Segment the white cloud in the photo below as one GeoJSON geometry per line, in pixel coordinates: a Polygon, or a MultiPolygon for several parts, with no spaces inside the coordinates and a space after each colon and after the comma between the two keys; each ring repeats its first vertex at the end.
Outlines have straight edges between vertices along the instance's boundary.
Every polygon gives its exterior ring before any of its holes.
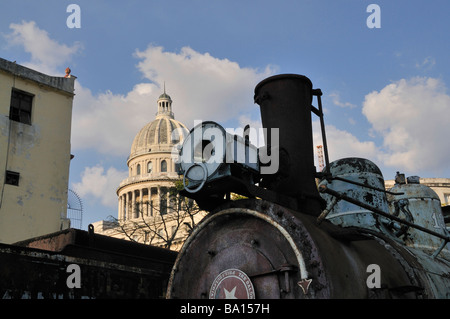
{"type": "Polygon", "coordinates": [[[209,53],[201,54],[188,47],[183,48],[179,54],[171,52],[164,52],[162,47],[149,46],[144,52],[137,51],[135,55],[141,60],[138,64],[138,68],[151,83],[141,83],[136,85],[133,90],[125,95],[120,95],[107,92],[95,96],[88,90],[77,84],[74,105],[72,136],[72,149],[94,148],[101,153],[113,155],[123,155],[129,152],[133,138],[144,125],[153,120],[157,109],[157,100],[162,91],[163,82],[166,83],[167,92],[173,100],[173,109],[176,118],[191,128],[195,120],[212,120],[223,121],[237,117],[249,109],[253,108],[253,88],[261,80],[271,74],[272,70],[269,66],[263,71],[247,68],[241,68],[237,63],[224,59],[213,58],[209,53]]]}
{"type": "MultiPolygon", "coordinates": [[[[163,82],[166,82],[167,92],[173,99],[173,110],[177,119],[191,127],[196,119],[224,121],[238,117],[253,107],[253,88],[259,81],[274,73],[274,69],[268,65],[264,70],[240,67],[237,62],[216,58],[207,53],[200,53],[188,47],[183,47],[179,53],[164,51],[162,47],[149,46],[145,51],[136,51],[135,56],[140,60],[136,66],[151,83],[139,83],[127,94],[116,94],[109,91],[94,95],[89,89],[82,86],[80,79],[76,81],[72,120],[72,147],[74,151],[82,149],[94,149],[103,154],[123,156],[129,152],[133,138],[144,125],[153,119],[157,110],[156,102],[162,91],[163,82]]],[[[9,44],[23,46],[25,51],[31,53],[31,61],[22,64],[48,74],[57,73],[62,75],[67,63],[81,50],[82,46],[78,42],[71,45],[61,44],[51,38],[47,32],[39,28],[34,21],[24,22],[17,24],[11,24],[12,33],[5,36],[9,44]]]]}
{"type": "Polygon", "coordinates": [[[72,149],[75,151],[81,149],[93,149],[100,153],[117,156],[124,156],[130,152],[131,144],[134,137],[145,124],[154,118],[156,111],[156,101],[159,91],[153,84],[138,84],[127,95],[115,94],[109,91],[94,96],[91,91],[76,82],[72,121],[72,149]]]}
{"type": "MultiPolygon", "coordinates": [[[[375,91],[366,95],[363,107],[363,112],[371,126],[367,129],[373,139],[379,136],[383,139],[382,145],[378,145],[373,141],[364,141],[348,131],[339,129],[332,125],[326,124],[327,145],[330,161],[346,157],[363,157],[371,160],[380,167],[389,167],[410,174],[420,174],[440,176],[447,173],[450,168],[449,164],[450,150],[447,146],[447,141],[450,134],[450,119],[448,115],[450,108],[450,97],[447,93],[445,85],[440,79],[421,77],[416,77],[408,80],[403,79],[388,85],[380,91],[375,91]]],[[[322,145],[320,126],[318,121],[313,121],[313,134],[314,146],[322,145]]],[[[317,166],[317,153],[315,159],[317,166]]]]}
{"type": "Polygon", "coordinates": [[[417,62],[415,65],[416,68],[422,70],[427,71],[431,69],[435,66],[436,62],[435,58],[430,56],[427,56],[421,63],[417,62]]]}
{"type": "Polygon", "coordinates": [[[380,91],[374,91],[366,96],[363,107],[363,113],[372,125],[373,132],[382,136],[385,150],[381,157],[386,165],[414,173],[424,170],[438,174],[449,168],[450,150],[447,146],[447,141],[450,134],[450,97],[446,92],[446,88],[443,82],[438,79],[422,77],[416,77],[408,80],[402,79],[388,85],[380,91]]]}
{"type": "Polygon", "coordinates": [[[203,119],[224,121],[235,118],[253,106],[253,91],[256,84],[263,79],[275,72],[274,67],[268,66],[263,70],[241,67],[238,63],[225,59],[216,58],[207,53],[200,53],[189,47],[183,47],[179,53],[165,52],[162,47],[149,46],[145,51],[136,51],[135,56],[142,60],[138,64],[139,69],[147,79],[160,85],[165,81],[168,93],[174,100],[174,111],[177,117],[187,125],[195,119],[203,119]]]}
{"type": "Polygon", "coordinates": [[[28,67],[50,75],[57,74],[63,75],[68,62],[70,62],[73,56],[81,51],[82,47],[81,43],[77,42],[70,46],[58,43],[58,42],[50,38],[48,32],[39,28],[34,21],[22,21],[22,23],[18,24],[11,23],[9,28],[13,30],[10,34],[4,35],[9,45],[22,45],[25,51],[31,54],[31,61],[25,64],[28,67]]]}
{"type": "Polygon", "coordinates": [[[96,199],[99,199],[103,205],[114,208],[117,207],[117,202],[116,189],[121,181],[128,176],[128,172],[118,170],[111,166],[105,173],[105,169],[101,166],[95,166],[93,167],[86,167],[81,176],[81,182],[72,184],[72,188],[82,197],[91,196],[96,199]]]}
{"type": "Polygon", "coordinates": [[[341,99],[340,94],[337,92],[333,92],[329,95],[332,99],[332,103],[336,105],[345,108],[356,108],[357,106],[351,103],[347,102],[342,102],[341,99]]]}
{"type": "MultiPolygon", "coordinates": [[[[330,162],[343,158],[350,157],[360,157],[369,159],[377,163],[379,152],[379,150],[373,141],[361,141],[355,136],[347,131],[341,130],[332,125],[326,125],[325,129],[326,131],[326,136],[329,158],[330,162]]],[[[320,121],[313,121],[313,137],[314,149],[316,152],[316,145],[323,145],[320,125],[320,121]]],[[[317,158],[315,158],[316,162],[317,158]]]]}

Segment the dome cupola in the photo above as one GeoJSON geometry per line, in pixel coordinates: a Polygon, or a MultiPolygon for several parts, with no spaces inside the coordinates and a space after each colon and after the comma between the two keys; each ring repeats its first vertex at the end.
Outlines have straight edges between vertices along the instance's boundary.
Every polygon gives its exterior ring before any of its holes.
{"type": "Polygon", "coordinates": [[[165,83],[164,86],[164,93],[160,95],[158,101],[157,100],[158,107],[158,111],[156,115],[158,117],[156,118],[164,116],[167,117],[174,119],[174,115],[172,111],[172,101],[169,95],[167,93],[166,95],[165,87],[165,83]]]}
{"type": "Polygon", "coordinates": [[[130,154],[129,161],[138,156],[151,153],[160,152],[171,152],[174,145],[183,140],[188,135],[189,131],[185,125],[174,119],[174,114],[172,111],[172,100],[166,92],[164,87],[164,93],[160,95],[157,101],[158,113],[157,111],[155,120],[147,124],[138,132],[133,141],[130,154]]]}

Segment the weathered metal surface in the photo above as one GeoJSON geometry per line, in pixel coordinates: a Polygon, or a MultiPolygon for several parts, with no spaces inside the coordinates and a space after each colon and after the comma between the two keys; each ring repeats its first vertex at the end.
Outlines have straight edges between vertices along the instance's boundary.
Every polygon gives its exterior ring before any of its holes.
{"type": "Polygon", "coordinates": [[[441,251],[436,257],[431,257],[431,251],[407,246],[401,246],[408,252],[410,256],[414,256],[415,263],[417,268],[420,269],[421,275],[423,277],[422,281],[426,289],[428,298],[441,299],[450,299],[450,255],[448,249],[441,251]]]}
{"type": "Polygon", "coordinates": [[[163,298],[171,268],[176,257],[176,253],[155,247],[148,246],[99,235],[92,234],[79,230],[71,229],[22,242],[18,245],[0,245],[0,298],[11,299],[29,298],[44,299],[56,299],[67,298],[71,299],[86,298],[163,298]],[[67,281],[72,272],[68,271],[68,267],[75,264],[79,267],[80,288],[68,286],[67,281]]]}
{"type": "Polygon", "coordinates": [[[382,284],[387,288],[384,297],[416,298],[424,289],[416,272],[403,258],[393,256],[385,247],[387,243],[381,244],[372,238],[363,237],[356,241],[351,241],[334,238],[329,234],[338,231],[338,227],[326,222],[317,228],[314,217],[298,213],[274,204],[257,200],[245,200],[226,204],[206,218],[188,239],[180,252],[171,275],[167,293],[169,298],[208,298],[212,285],[219,274],[228,269],[238,269],[243,272],[251,279],[256,298],[365,298],[372,297],[372,292],[366,285],[368,265],[376,263],[383,269],[382,284]],[[419,288],[402,293],[396,292],[395,288],[408,286],[419,288]]]}
{"type": "MultiPolygon", "coordinates": [[[[238,269],[246,274],[252,281],[256,298],[287,298],[300,297],[301,290],[297,283],[303,276],[306,280],[307,276],[304,259],[294,240],[285,229],[281,224],[287,223],[289,219],[289,212],[281,208],[276,213],[271,205],[266,205],[267,214],[263,214],[251,207],[229,208],[207,217],[197,228],[185,244],[174,267],[168,291],[170,298],[207,298],[216,277],[224,271],[231,268],[238,269]],[[289,276],[287,286],[282,265],[295,265],[295,269],[292,273],[286,272],[289,276]],[[190,287],[190,289],[182,289],[182,287],[190,287]],[[282,282],[278,281],[281,276],[282,282]]],[[[319,285],[321,280],[317,279],[314,285],[319,285]]]]}
{"type": "MultiPolygon", "coordinates": [[[[377,209],[388,212],[388,205],[384,188],[384,180],[381,172],[377,166],[371,161],[363,158],[344,158],[331,163],[328,172],[332,175],[328,179],[324,179],[319,183],[319,187],[323,185],[345,195],[359,200],[377,209]],[[341,178],[346,180],[337,179],[335,178],[341,178]]],[[[330,195],[322,192],[321,195],[327,202],[330,211],[326,218],[333,223],[342,227],[359,227],[371,229],[377,229],[377,220],[373,213],[369,210],[347,201],[341,200],[336,201],[336,197],[330,195]]]]}
{"type": "Polygon", "coordinates": [[[302,210],[306,213],[318,216],[320,212],[320,203],[315,181],[315,176],[311,114],[312,92],[312,83],[307,77],[294,74],[284,74],[270,77],[260,82],[255,88],[255,103],[260,105],[261,116],[263,127],[267,129],[265,136],[266,145],[273,152],[279,152],[279,168],[277,173],[263,176],[261,185],[282,194],[296,198],[304,198],[302,210]],[[271,140],[271,129],[279,129],[279,140],[271,140]],[[318,195],[310,198],[309,194],[318,195]]]}
{"type": "MultiPolygon", "coordinates": [[[[387,197],[389,204],[389,210],[392,215],[399,216],[406,219],[415,224],[442,235],[450,236],[446,228],[440,200],[437,194],[428,186],[419,184],[416,178],[414,183],[412,179],[408,178],[409,183],[405,184],[395,184],[391,191],[404,193],[401,195],[388,195],[387,197]]],[[[382,220],[382,230],[394,236],[408,246],[422,249],[428,251],[435,251],[443,244],[443,239],[429,234],[414,228],[406,228],[389,221],[382,220]]],[[[450,245],[448,242],[443,248],[442,253],[450,254],[450,245]]]]}
{"type": "MultiPolygon", "coordinates": [[[[450,238],[447,234],[440,233],[423,226],[401,218],[374,208],[366,204],[327,188],[325,185],[321,185],[321,189],[334,197],[360,205],[371,210],[380,221],[377,225],[381,228],[375,231],[367,229],[368,234],[376,234],[379,240],[391,241],[391,244],[396,247],[398,252],[402,252],[402,254],[408,261],[408,265],[415,269],[419,269],[418,274],[421,278],[422,285],[415,288],[421,287],[422,295],[427,298],[450,298],[450,257],[447,244],[450,238]],[[400,240],[395,232],[391,232],[386,226],[382,226],[385,221],[388,223],[397,222],[408,231],[400,234],[405,241],[400,240]],[[409,245],[404,245],[409,232],[408,227],[420,235],[416,236],[416,241],[409,245]],[[419,243],[428,243],[431,245],[422,245],[419,243]],[[432,247],[433,242],[439,244],[432,247]]],[[[364,232],[364,228],[358,227],[360,229],[364,232]]],[[[400,227],[395,228],[400,230],[400,227]]],[[[384,246],[388,249],[388,246],[384,246]]]]}

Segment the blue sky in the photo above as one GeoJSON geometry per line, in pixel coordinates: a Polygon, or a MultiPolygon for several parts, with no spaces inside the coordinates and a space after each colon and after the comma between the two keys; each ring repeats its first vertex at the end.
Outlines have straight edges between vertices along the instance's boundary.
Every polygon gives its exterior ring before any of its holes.
{"type": "MultiPolygon", "coordinates": [[[[277,1],[98,1],[45,1],[3,0],[0,5],[0,56],[51,75],[63,76],[67,65],[77,77],[72,126],[72,152],[75,156],[71,163],[69,187],[81,195],[84,206],[83,229],[90,223],[117,215],[116,186],[127,174],[126,162],[134,136],[148,122],[154,119],[156,102],[165,81],[168,94],[172,96],[174,116],[191,128],[195,119],[214,120],[226,127],[242,127],[248,122],[258,127],[260,120],[258,107],[253,102],[253,89],[258,82],[268,76],[281,73],[296,73],[309,76],[315,88],[322,88],[331,160],[351,156],[365,157],[375,162],[381,169],[386,179],[392,179],[397,171],[424,177],[450,177],[448,138],[450,134],[450,50],[448,13],[450,4],[447,0],[419,1],[415,0],[277,1]],[[81,28],[69,28],[65,22],[71,13],[65,11],[71,2],[80,6],[81,28]],[[380,7],[381,28],[369,28],[365,22],[371,13],[365,10],[372,2],[380,7]]],[[[315,136],[321,133],[315,119],[315,136]]]]}

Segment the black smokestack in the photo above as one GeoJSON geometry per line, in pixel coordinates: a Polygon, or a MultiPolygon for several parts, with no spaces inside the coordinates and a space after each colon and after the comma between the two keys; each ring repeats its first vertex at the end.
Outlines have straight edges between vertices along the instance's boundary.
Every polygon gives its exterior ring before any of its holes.
{"type": "Polygon", "coordinates": [[[320,214],[320,198],[315,181],[315,173],[311,114],[312,96],[312,82],[305,76],[293,74],[282,74],[267,78],[259,83],[255,88],[255,103],[260,105],[261,116],[263,127],[268,129],[265,135],[265,145],[273,151],[279,151],[279,157],[280,165],[277,174],[264,175],[261,185],[279,193],[299,199],[299,208],[305,213],[316,215],[320,214]],[[279,141],[272,141],[270,134],[272,128],[279,128],[279,141]],[[278,142],[279,149],[274,145],[278,142]]]}

